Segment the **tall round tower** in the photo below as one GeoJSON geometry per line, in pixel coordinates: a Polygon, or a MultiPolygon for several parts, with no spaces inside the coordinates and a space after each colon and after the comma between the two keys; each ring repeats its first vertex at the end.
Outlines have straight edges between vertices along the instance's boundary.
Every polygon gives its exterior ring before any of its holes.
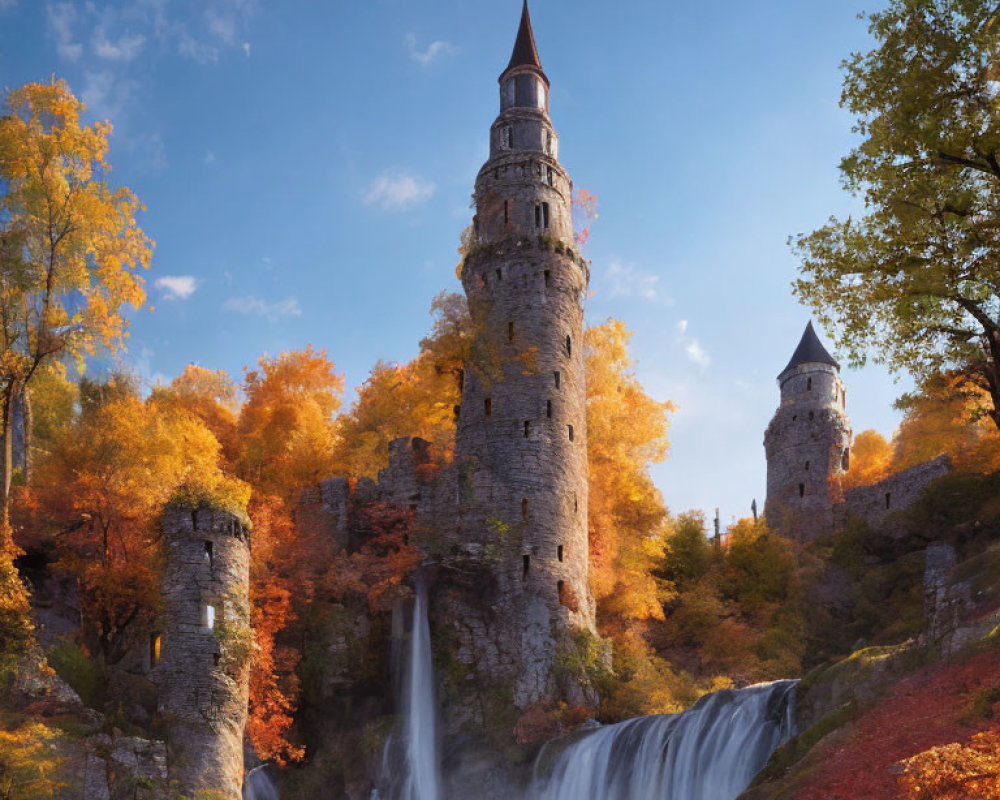
{"type": "Polygon", "coordinates": [[[594,607],[588,586],[587,453],[582,301],[589,281],[589,264],[575,251],[571,208],[572,182],[558,160],[558,138],[548,114],[549,82],[540,65],[526,2],[511,62],[500,77],[500,113],[490,132],[490,157],[478,174],[475,189],[474,243],[466,257],[461,275],[474,326],[474,341],[465,372],[456,441],[462,537],[489,558],[509,635],[500,637],[501,658],[516,675],[516,702],[521,707],[551,693],[551,665],[561,634],[578,629],[594,630],[594,607]]]}
{"type": "Polygon", "coordinates": [[[846,395],[837,363],[821,343],[810,321],[789,363],[778,377],[782,402],[766,430],[764,442],[767,462],[767,495],[765,513],[769,526],[785,537],[804,542],[833,533],[834,506],[842,497],[841,477],[848,471],[852,428],[846,413],[846,395]]]}
{"type": "Polygon", "coordinates": [[[244,773],[243,750],[247,712],[249,669],[252,647],[249,596],[250,533],[244,522],[229,512],[172,503],[163,510],[162,526],[165,549],[162,585],[163,607],[158,630],[151,633],[149,646],[153,678],[160,685],[159,710],[166,728],[168,775],[183,794],[192,796],[208,790],[227,800],[241,800],[244,773]]]}

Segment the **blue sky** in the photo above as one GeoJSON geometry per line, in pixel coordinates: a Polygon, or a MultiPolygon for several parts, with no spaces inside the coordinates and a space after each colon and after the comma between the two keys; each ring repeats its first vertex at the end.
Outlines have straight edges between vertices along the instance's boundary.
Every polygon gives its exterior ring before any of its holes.
{"type": "MultiPolygon", "coordinates": [[[[352,387],[360,384],[377,359],[408,361],[428,328],[430,300],[442,290],[461,290],[455,275],[459,234],[469,221],[473,178],[487,156],[489,127],[498,110],[497,77],[508,61],[520,13],[520,0],[366,0],[136,0],[132,2],[0,0],[0,75],[6,88],[59,75],[88,103],[90,117],[113,121],[112,180],[130,185],[149,207],[141,224],[158,243],[147,283],[154,311],[135,314],[128,360],[148,381],[173,377],[190,361],[237,375],[261,354],[314,345],[326,348],[352,387]]],[[[676,401],[670,459],[653,472],[671,510],[720,507],[724,524],[764,500],[763,432],[778,402],[775,377],[790,357],[809,315],[789,293],[798,267],[785,239],[858,207],[840,188],[836,164],[852,144],[851,118],[838,107],[841,59],[870,45],[858,0],[680,3],[673,0],[534,0],[531,11],[543,66],[552,82],[551,112],[561,138],[561,159],[578,185],[599,195],[599,215],[585,253],[593,261],[589,323],[617,316],[631,327],[639,377],[654,397],[676,401]]],[[[888,435],[899,420],[891,401],[910,384],[896,384],[882,367],[844,371],[854,431],[874,427],[888,435]]]]}

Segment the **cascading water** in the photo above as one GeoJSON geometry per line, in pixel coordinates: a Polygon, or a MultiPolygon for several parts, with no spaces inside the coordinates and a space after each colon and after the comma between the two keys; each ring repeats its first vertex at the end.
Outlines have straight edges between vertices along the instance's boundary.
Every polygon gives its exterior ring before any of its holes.
{"type": "Polygon", "coordinates": [[[389,785],[385,787],[385,796],[402,800],[441,800],[441,785],[438,749],[435,682],[432,661],[426,586],[418,580],[416,590],[409,644],[406,652],[402,685],[403,712],[400,729],[387,743],[383,756],[383,778],[389,785]]]}
{"type": "Polygon", "coordinates": [[[736,690],[723,690],[702,698],[694,707],[680,714],[638,718],[577,735],[576,741],[548,743],[539,755],[529,796],[533,800],[581,800],[588,797],[603,800],[733,800],[744,791],[777,747],[793,735],[793,705],[796,681],[787,680],[736,690]]]}
{"type": "Polygon", "coordinates": [[[266,771],[267,767],[264,765],[251,770],[245,777],[243,792],[243,800],[279,800],[279,791],[266,771]]]}

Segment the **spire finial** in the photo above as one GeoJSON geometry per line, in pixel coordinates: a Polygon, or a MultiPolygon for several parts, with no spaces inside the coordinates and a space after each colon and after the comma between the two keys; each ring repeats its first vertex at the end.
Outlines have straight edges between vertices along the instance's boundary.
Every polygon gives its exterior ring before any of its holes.
{"type": "Polygon", "coordinates": [[[507,70],[520,66],[532,66],[541,71],[541,66],[533,33],[527,0],[524,0],[520,25],[511,59],[507,70]]]}

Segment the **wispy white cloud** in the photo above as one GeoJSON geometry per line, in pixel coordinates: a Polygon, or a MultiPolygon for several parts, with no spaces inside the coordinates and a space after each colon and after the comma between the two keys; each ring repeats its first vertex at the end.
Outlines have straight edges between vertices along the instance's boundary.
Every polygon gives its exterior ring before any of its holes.
{"type": "Polygon", "coordinates": [[[83,45],[75,40],[74,28],[78,17],[77,8],[70,2],[60,2],[46,5],[46,13],[49,31],[56,43],[57,54],[62,59],[73,62],[79,59],[83,50],[83,45]]]}
{"type": "Polygon", "coordinates": [[[188,298],[196,291],[198,282],[196,278],[188,275],[178,276],[167,275],[157,279],[154,283],[154,287],[162,291],[166,300],[183,300],[188,298]]]}
{"type": "Polygon", "coordinates": [[[0,11],[4,11],[13,9],[17,4],[18,0],[0,0],[0,11]]]}
{"type": "Polygon", "coordinates": [[[711,363],[711,358],[699,341],[688,334],[689,324],[688,320],[683,319],[678,321],[677,328],[679,335],[679,340],[685,354],[689,361],[698,366],[703,367],[708,367],[711,363]]]}
{"type": "Polygon", "coordinates": [[[251,54],[251,46],[249,42],[243,42],[241,46],[247,58],[249,58],[251,54]]]}
{"type": "Polygon", "coordinates": [[[204,165],[210,165],[215,163],[216,157],[213,150],[207,150],[202,160],[204,165]]]}
{"type": "Polygon", "coordinates": [[[223,307],[227,311],[249,315],[260,316],[273,323],[285,317],[296,317],[301,316],[302,312],[297,300],[293,298],[275,302],[268,302],[259,297],[251,296],[228,298],[223,307]]]}
{"type": "Polygon", "coordinates": [[[146,40],[142,34],[127,34],[120,37],[115,41],[111,41],[105,33],[103,26],[99,26],[94,30],[93,41],[94,52],[101,58],[112,61],[128,62],[134,59],[142,48],[146,40]]]}
{"type": "Polygon", "coordinates": [[[365,205],[377,205],[386,210],[404,210],[424,203],[433,196],[436,187],[433,183],[403,170],[385,171],[375,179],[364,198],[365,205]]]}
{"type": "Polygon", "coordinates": [[[632,265],[627,265],[617,260],[612,261],[605,274],[610,286],[610,297],[636,297],[650,301],[656,301],[659,297],[658,290],[659,276],[641,271],[632,265]]]}
{"type": "Polygon", "coordinates": [[[443,40],[437,40],[430,43],[424,51],[418,50],[417,39],[414,33],[408,33],[405,39],[410,58],[414,61],[425,67],[429,65],[441,56],[454,55],[458,53],[457,47],[443,40]]]}

